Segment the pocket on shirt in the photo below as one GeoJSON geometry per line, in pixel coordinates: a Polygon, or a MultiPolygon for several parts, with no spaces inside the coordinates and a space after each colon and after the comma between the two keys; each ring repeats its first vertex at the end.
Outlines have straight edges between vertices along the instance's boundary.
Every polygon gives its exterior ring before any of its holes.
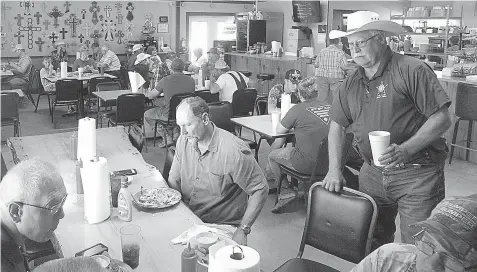
{"type": "Polygon", "coordinates": [[[209,176],[208,187],[210,192],[212,196],[222,196],[222,191],[224,179],[224,175],[223,175],[212,173],[210,171],[209,176]]]}

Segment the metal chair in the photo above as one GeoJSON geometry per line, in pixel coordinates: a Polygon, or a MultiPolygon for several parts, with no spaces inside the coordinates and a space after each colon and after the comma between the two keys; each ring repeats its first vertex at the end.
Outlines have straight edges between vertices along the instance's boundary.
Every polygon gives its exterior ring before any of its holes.
{"type": "MultiPolygon", "coordinates": [[[[235,127],[231,120],[232,114],[232,108],[231,104],[227,101],[219,101],[221,102],[208,103],[210,120],[218,127],[230,132],[235,135],[236,135],[235,131],[235,127]]],[[[254,141],[239,137],[243,141],[252,149],[255,151],[255,158],[258,162],[258,157],[259,145],[254,141]]]]}
{"type": "Polygon", "coordinates": [[[54,122],[54,111],[56,106],[69,106],[74,105],[77,107],[76,116],[78,120],[79,103],[82,90],[82,82],[78,80],[74,79],[63,79],[57,81],[55,85],[56,87],[56,94],[55,99],[52,105],[51,116],[53,124],[54,122]]]}
{"type": "MultiPolygon", "coordinates": [[[[279,180],[277,189],[278,191],[276,200],[276,204],[278,201],[278,196],[280,195],[282,180],[282,176],[284,174],[303,182],[304,186],[305,195],[306,195],[311,185],[315,182],[323,180],[326,175],[328,171],[329,166],[328,153],[328,139],[329,138],[325,137],[320,144],[319,150],[316,158],[316,162],[315,166],[311,175],[299,172],[293,169],[281,164],[279,164],[281,174],[279,180]]],[[[345,141],[343,147],[341,162],[343,172],[345,165],[348,155],[350,149],[353,141],[354,135],[351,133],[347,133],[345,137],[345,141]]]]}
{"type": "Polygon", "coordinates": [[[26,88],[29,97],[33,94],[38,94],[37,100],[36,103],[33,103],[35,107],[35,112],[36,114],[39,103],[40,97],[45,95],[47,96],[49,109],[50,115],[51,113],[51,104],[50,95],[54,95],[55,94],[50,94],[45,91],[42,82],[41,83],[40,71],[33,69],[32,72],[33,77],[31,81],[28,84],[26,88]]]}
{"type": "Polygon", "coordinates": [[[274,271],[277,272],[291,271],[296,272],[314,272],[318,271],[335,272],[339,271],[324,264],[302,258],[303,253],[306,245],[310,246],[353,263],[358,263],[371,252],[371,242],[375,226],[377,214],[377,206],[374,200],[368,195],[358,191],[344,187],[340,193],[334,193],[323,188],[321,182],[317,182],[310,188],[310,192],[308,196],[307,215],[302,238],[297,257],[289,260],[274,271]]]}
{"type": "Polygon", "coordinates": [[[145,108],[145,98],[144,94],[136,93],[129,93],[120,95],[117,99],[116,106],[116,114],[110,117],[108,121],[108,125],[116,126],[118,125],[129,126],[136,124],[144,128],[143,124],[143,120],[145,108]]]}
{"type": "MultiPolygon", "coordinates": [[[[91,112],[90,111],[91,99],[93,96],[93,92],[97,91],[97,85],[101,83],[111,82],[115,81],[115,80],[109,77],[105,77],[103,76],[101,77],[96,77],[89,80],[88,93],[86,97],[87,97],[88,101],[87,105],[88,105],[87,113],[91,112]]],[[[84,100],[84,96],[83,94],[83,98],[84,100]]],[[[122,88],[117,89],[118,90],[122,88]]]]}
{"type": "MultiPolygon", "coordinates": [[[[175,124],[176,120],[176,113],[177,107],[183,99],[196,96],[196,94],[194,93],[177,93],[179,94],[175,94],[170,98],[169,105],[169,110],[168,119],[166,120],[156,119],[155,122],[154,133],[153,144],[155,148],[155,146],[157,134],[157,127],[159,123],[160,123],[166,130],[169,125],[175,124]]],[[[168,148],[167,137],[164,137],[164,142],[166,146],[166,150],[168,148]]]]}
{"type": "MultiPolygon", "coordinates": [[[[108,101],[102,102],[99,98],[98,101],[97,117],[96,115],[97,122],[96,124],[98,127],[98,122],[100,126],[102,129],[102,122],[103,118],[107,118],[111,117],[114,113],[111,108],[116,105],[116,101],[108,101]],[[101,107],[105,107],[105,111],[101,112],[101,107]],[[111,110],[107,110],[108,106],[111,110]]],[[[103,82],[97,83],[96,88],[96,92],[107,91],[111,91],[120,90],[121,86],[119,82],[115,81],[110,81],[108,82],[103,82]]]]}
{"type": "Polygon", "coordinates": [[[247,71],[238,71],[241,73],[245,76],[249,78],[251,77],[252,73],[253,72],[247,71]]]}
{"type": "Polygon", "coordinates": [[[258,82],[261,86],[261,88],[259,96],[262,96],[267,97],[270,89],[269,84],[270,86],[269,82],[273,80],[275,77],[275,75],[273,74],[269,74],[264,73],[260,74],[257,74],[257,78],[258,82]],[[267,87],[266,92],[263,92],[263,82],[267,81],[267,87]]]}
{"type": "Polygon", "coordinates": [[[475,105],[477,104],[477,86],[470,84],[462,83],[458,83],[456,97],[455,114],[458,118],[454,126],[454,131],[451,145],[450,150],[449,165],[451,165],[452,158],[454,151],[455,147],[466,149],[466,161],[468,161],[470,151],[477,151],[477,149],[471,148],[472,140],[473,124],[477,119],[477,109],[475,105]],[[456,142],[457,135],[460,121],[468,121],[467,139],[465,140],[466,146],[457,145],[456,142]]]}
{"type": "Polygon", "coordinates": [[[14,137],[20,137],[20,131],[19,108],[19,95],[16,93],[0,93],[1,103],[1,126],[13,126],[14,130],[14,137]]]}
{"type": "Polygon", "coordinates": [[[166,154],[165,162],[164,165],[162,173],[164,179],[169,186],[168,180],[169,174],[172,164],[175,154],[176,149],[172,146],[173,147],[169,148],[166,154]]]}
{"type": "Polygon", "coordinates": [[[195,92],[196,96],[200,97],[205,100],[206,103],[218,102],[219,100],[219,93],[215,93],[213,94],[209,91],[211,90],[201,90],[195,92]]]}

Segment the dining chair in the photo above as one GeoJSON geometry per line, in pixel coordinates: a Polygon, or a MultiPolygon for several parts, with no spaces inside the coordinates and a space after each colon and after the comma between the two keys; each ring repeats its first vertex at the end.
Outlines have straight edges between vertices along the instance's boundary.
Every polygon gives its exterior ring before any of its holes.
{"type": "Polygon", "coordinates": [[[51,104],[50,95],[54,95],[54,93],[47,93],[44,89],[42,82],[41,83],[40,71],[33,69],[32,71],[33,75],[32,79],[27,85],[26,90],[29,96],[33,94],[38,94],[36,102],[32,104],[35,106],[35,112],[36,114],[39,104],[40,97],[45,95],[47,96],[50,115],[51,113],[51,104]]]}
{"type": "Polygon", "coordinates": [[[289,260],[274,271],[279,272],[289,271],[298,272],[337,272],[340,271],[324,264],[310,260],[302,258],[304,250],[307,245],[353,263],[358,263],[368,255],[371,251],[371,242],[375,226],[377,214],[377,206],[373,198],[366,194],[355,190],[344,187],[342,191],[338,193],[328,191],[327,189],[323,188],[321,182],[317,182],[311,186],[308,196],[306,221],[297,257],[289,260]]]}
{"type": "Polygon", "coordinates": [[[126,68],[122,67],[120,69],[120,77],[119,79],[122,87],[120,88],[125,89],[130,89],[130,83],[129,79],[128,70],[126,68]]]}
{"type": "Polygon", "coordinates": [[[248,88],[246,89],[241,91],[239,90],[234,92],[232,100],[232,103],[233,117],[241,117],[253,115],[255,103],[255,101],[257,97],[257,90],[253,88],[248,88]]]}
{"type": "MultiPolygon", "coordinates": [[[[329,166],[328,147],[328,139],[326,136],[321,142],[318,151],[315,163],[315,166],[311,175],[300,172],[294,169],[279,163],[280,171],[280,178],[278,182],[277,191],[277,195],[275,203],[278,203],[278,198],[280,194],[283,174],[289,176],[293,179],[295,179],[303,182],[305,195],[307,195],[309,189],[312,184],[318,181],[322,181],[326,175],[328,171],[329,166]]],[[[354,136],[352,133],[348,133],[345,135],[345,139],[342,152],[342,156],[341,160],[342,164],[342,171],[344,171],[346,162],[348,155],[350,149],[353,141],[354,136]]]]}
{"type": "MultiPolygon", "coordinates": [[[[167,120],[156,119],[155,122],[154,129],[154,133],[153,144],[155,148],[155,146],[157,134],[157,128],[160,123],[165,129],[170,126],[176,123],[176,111],[177,107],[181,102],[183,99],[196,96],[196,94],[194,93],[177,93],[179,94],[175,94],[170,98],[169,105],[169,112],[167,120]]],[[[164,142],[166,146],[166,150],[168,148],[167,137],[164,137],[164,142]]]]}
{"type": "Polygon", "coordinates": [[[116,114],[110,117],[108,122],[108,126],[110,125],[115,126],[119,125],[130,126],[134,124],[138,124],[139,126],[143,127],[143,134],[144,132],[143,120],[145,108],[145,98],[144,94],[136,93],[126,93],[128,94],[123,94],[118,97],[116,103],[116,114]]]}
{"type": "Polygon", "coordinates": [[[172,164],[175,154],[176,148],[173,146],[169,148],[166,154],[166,156],[162,173],[164,179],[169,186],[170,186],[168,180],[169,174],[172,164]]]}
{"type": "MultiPolygon", "coordinates": [[[[90,112],[91,98],[93,98],[93,92],[97,91],[97,90],[96,86],[101,83],[110,82],[112,82],[116,80],[109,77],[104,76],[100,76],[100,77],[91,78],[88,83],[89,84],[88,88],[88,92],[86,96],[87,100],[88,100],[87,107],[88,107],[87,112],[88,113],[90,112]]],[[[85,99],[84,95],[83,94],[83,99],[85,99]]]]}
{"type": "Polygon", "coordinates": [[[32,66],[28,82],[21,88],[24,93],[29,100],[31,101],[34,106],[36,106],[35,101],[32,96],[33,93],[37,93],[37,89],[38,89],[40,84],[42,87],[41,81],[39,75],[39,70],[38,70],[33,67],[32,66]]]}
{"type": "Polygon", "coordinates": [[[198,90],[200,91],[196,91],[195,93],[197,96],[203,98],[206,103],[210,103],[219,101],[219,93],[215,93],[213,94],[209,91],[211,90],[198,90]]]}
{"type": "Polygon", "coordinates": [[[70,106],[74,105],[77,107],[76,112],[76,118],[78,119],[79,106],[80,97],[82,90],[82,82],[78,80],[74,79],[62,79],[55,82],[56,90],[56,95],[52,105],[51,114],[52,123],[54,124],[54,111],[57,106],[70,106]]]}
{"type": "Polygon", "coordinates": [[[19,107],[19,95],[16,93],[0,93],[1,103],[1,126],[13,126],[14,130],[14,137],[20,137],[20,130],[19,107]]]}
{"type": "MultiPolygon", "coordinates": [[[[232,105],[227,101],[220,101],[218,102],[208,103],[209,109],[209,117],[212,122],[218,127],[227,131],[235,135],[236,135],[234,123],[231,121],[232,115],[232,105]]],[[[245,138],[238,137],[243,141],[252,149],[255,151],[255,158],[258,162],[258,156],[259,148],[258,144],[254,141],[245,138]]]]}
{"type": "MultiPolygon", "coordinates": [[[[96,117],[97,121],[96,125],[98,126],[98,122],[100,126],[102,129],[102,122],[103,118],[107,118],[111,117],[114,113],[112,109],[113,106],[116,106],[116,101],[101,101],[101,99],[98,99],[98,108],[96,117]],[[104,111],[101,111],[101,107],[104,107],[104,111]],[[109,106],[110,110],[107,109],[109,106]]],[[[96,92],[121,90],[121,85],[119,82],[115,81],[105,81],[107,82],[103,82],[97,83],[96,88],[96,92]]]]}

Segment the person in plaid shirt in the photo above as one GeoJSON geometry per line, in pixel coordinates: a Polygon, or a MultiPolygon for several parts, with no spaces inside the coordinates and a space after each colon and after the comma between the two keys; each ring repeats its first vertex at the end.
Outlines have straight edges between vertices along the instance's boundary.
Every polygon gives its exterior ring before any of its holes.
{"type": "Polygon", "coordinates": [[[326,48],[320,51],[320,52],[317,56],[315,63],[316,71],[315,69],[316,80],[319,90],[324,89],[324,91],[319,91],[319,101],[327,101],[330,105],[337,95],[338,86],[340,85],[340,80],[345,78],[345,68],[347,64],[346,55],[338,46],[339,39],[330,39],[330,45],[326,48]]]}

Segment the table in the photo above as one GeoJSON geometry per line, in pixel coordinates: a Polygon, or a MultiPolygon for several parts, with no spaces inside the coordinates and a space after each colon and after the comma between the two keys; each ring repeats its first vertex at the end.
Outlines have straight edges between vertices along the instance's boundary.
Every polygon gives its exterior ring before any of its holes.
{"type": "Polygon", "coordinates": [[[260,115],[256,116],[252,116],[236,118],[232,118],[231,121],[237,125],[244,127],[260,134],[262,134],[272,138],[279,138],[286,137],[294,134],[294,129],[290,130],[285,133],[277,133],[275,129],[272,125],[271,115],[260,115]]]}
{"type": "MultiPolygon", "coordinates": [[[[184,247],[180,245],[174,245],[169,241],[196,224],[202,223],[200,219],[182,202],[175,206],[167,209],[142,212],[133,207],[133,222],[124,222],[118,219],[116,209],[114,209],[109,219],[98,224],[90,225],[83,219],[84,214],[83,201],[76,194],[75,162],[69,158],[69,143],[72,132],[45,135],[10,138],[6,141],[12,153],[15,163],[29,158],[38,157],[55,165],[63,178],[68,194],[67,200],[64,207],[65,216],[61,221],[55,233],[61,244],[62,250],[65,257],[72,257],[75,253],[100,242],[109,247],[109,253],[113,258],[122,260],[119,227],[132,223],[141,226],[142,237],[140,255],[140,266],[134,271],[149,272],[175,272],[180,271],[180,257],[184,247]]],[[[129,189],[133,194],[139,191],[142,184],[145,188],[154,187],[166,187],[166,184],[160,172],[153,166],[146,163],[141,155],[130,143],[124,127],[118,127],[97,129],[97,156],[105,157],[108,161],[109,171],[134,168],[139,172],[134,177],[129,189]]]]}
{"type": "Polygon", "coordinates": [[[7,71],[0,70],[0,77],[8,76],[12,76],[14,75],[12,71],[10,70],[5,70],[7,71]]]}
{"type": "Polygon", "coordinates": [[[73,72],[68,72],[66,78],[62,78],[55,76],[47,77],[46,79],[51,82],[53,83],[59,80],[66,79],[75,79],[85,81],[87,81],[93,78],[99,77],[103,77],[116,78],[118,77],[105,73],[102,75],[98,73],[90,73],[82,74],[84,75],[80,78],[78,78],[78,74],[73,72]]]}
{"type": "Polygon", "coordinates": [[[1,93],[16,93],[18,94],[20,98],[24,97],[24,94],[22,90],[20,89],[15,89],[11,90],[1,90],[1,93]]]}
{"type": "MultiPolygon", "coordinates": [[[[131,90],[112,90],[114,91],[109,91],[93,92],[92,94],[97,97],[104,102],[113,101],[115,101],[120,95],[124,94],[131,93],[131,90]]],[[[98,104],[98,112],[99,110],[99,102],[98,104]]]]}

